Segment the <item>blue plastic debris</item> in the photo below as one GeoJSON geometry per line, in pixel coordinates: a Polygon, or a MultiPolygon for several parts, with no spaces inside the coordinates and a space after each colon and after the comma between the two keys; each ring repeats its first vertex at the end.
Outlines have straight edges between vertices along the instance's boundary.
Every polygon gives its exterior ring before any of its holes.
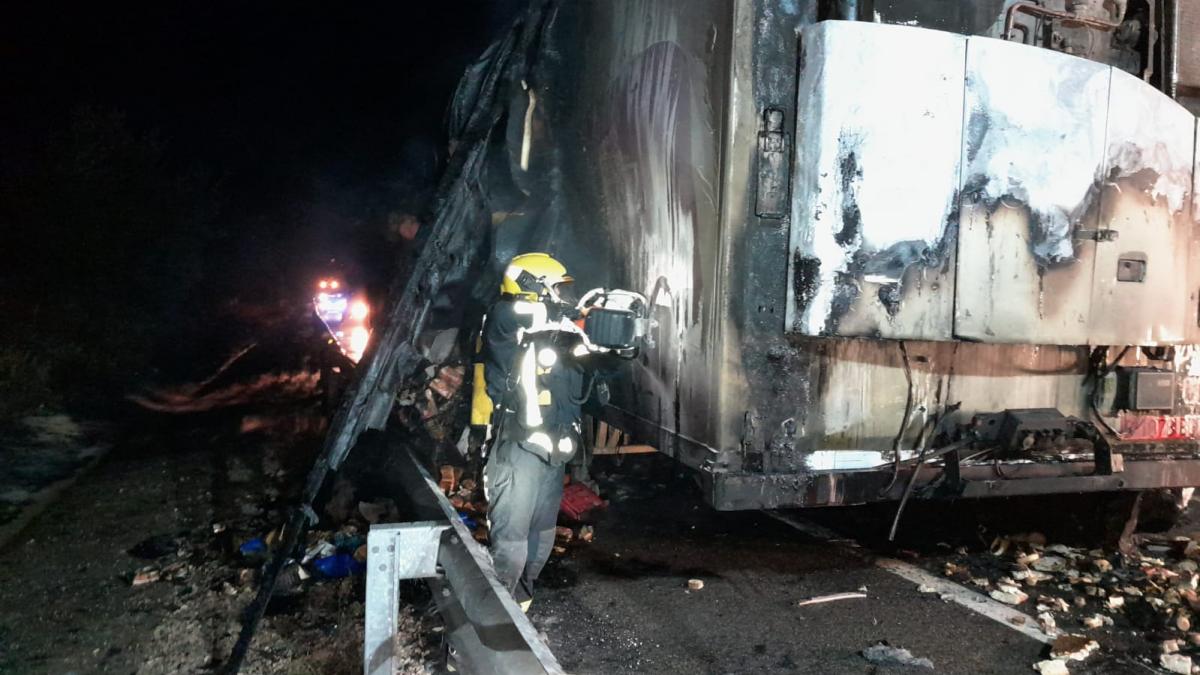
{"type": "Polygon", "coordinates": [[[476,521],[469,515],[465,512],[459,510],[458,514],[462,522],[471,530],[475,530],[478,525],[476,521]]]}
{"type": "Polygon", "coordinates": [[[312,567],[322,576],[328,578],[339,578],[361,574],[365,571],[365,564],[357,561],[351,554],[341,553],[311,561],[312,567]]]}
{"type": "Polygon", "coordinates": [[[265,542],[262,538],[254,538],[242,544],[239,549],[242,556],[250,557],[267,552],[268,548],[265,542]]]}

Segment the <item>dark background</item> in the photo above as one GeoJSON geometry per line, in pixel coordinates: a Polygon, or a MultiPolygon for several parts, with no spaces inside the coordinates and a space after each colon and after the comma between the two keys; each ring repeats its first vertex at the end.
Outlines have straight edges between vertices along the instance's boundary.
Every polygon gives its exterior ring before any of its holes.
{"type": "Polygon", "coordinates": [[[405,228],[418,223],[446,154],[442,119],[461,71],[507,26],[522,4],[519,0],[297,4],[218,1],[203,3],[53,3],[0,10],[0,314],[0,418],[38,406],[101,400],[197,360],[196,338],[228,319],[230,307],[265,307],[306,301],[312,279],[328,271],[346,274],[356,284],[383,288],[402,260],[405,228]]]}

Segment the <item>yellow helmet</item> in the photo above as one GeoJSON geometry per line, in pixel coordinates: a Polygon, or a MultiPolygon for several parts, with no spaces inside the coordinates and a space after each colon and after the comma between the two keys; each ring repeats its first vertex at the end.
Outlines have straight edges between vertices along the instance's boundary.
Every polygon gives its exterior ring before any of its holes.
{"type": "Polygon", "coordinates": [[[506,268],[501,284],[501,292],[535,301],[539,300],[543,292],[557,299],[555,288],[558,284],[570,283],[574,280],[567,273],[564,265],[546,253],[526,253],[514,257],[506,268]]]}

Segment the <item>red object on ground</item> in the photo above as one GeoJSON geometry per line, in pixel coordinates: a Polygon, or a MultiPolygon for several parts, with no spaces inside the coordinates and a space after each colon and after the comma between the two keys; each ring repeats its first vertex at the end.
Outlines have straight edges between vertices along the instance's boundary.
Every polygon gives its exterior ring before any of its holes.
{"type": "Polygon", "coordinates": [[[584,484],[576,482],[572,482],[564,487],[562,499],[560,503],[560,510],[561,514],[574,520],[582,520],[588,513],[597,508],[604,506],[605,502],[584,484]]]}

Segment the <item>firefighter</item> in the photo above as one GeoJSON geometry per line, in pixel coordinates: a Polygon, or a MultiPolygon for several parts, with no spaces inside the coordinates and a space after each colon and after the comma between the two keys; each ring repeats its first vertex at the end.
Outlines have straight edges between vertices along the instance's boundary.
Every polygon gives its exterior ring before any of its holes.
{"type": "Polygon", "coordinates": [[[498,576],[526,612],[532,600],[533,584],[548,559],[554,544],[556,521],[563,490],[564,468],[581,443],[580,423],[585,384],[584,353],[577,329],[573,331],[574,308],[565,298],[572,280],[561,263],[545,253],[527,253],[512,258],[501,281],[501,297],[487,313],[477,347],[471,417],[473,442],[476,447],[485,435],[491,435],[484,476],[492,557],[498,576]]]}

